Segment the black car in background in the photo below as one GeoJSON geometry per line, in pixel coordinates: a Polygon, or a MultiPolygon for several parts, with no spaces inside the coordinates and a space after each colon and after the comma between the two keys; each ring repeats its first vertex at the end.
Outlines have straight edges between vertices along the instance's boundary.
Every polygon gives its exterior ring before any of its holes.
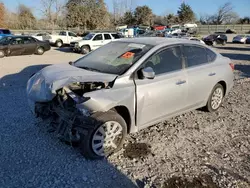
{"type": "Polygon", "coordinates": [[[221,34],[217,33],[216,34],[212,34],[204,38],[203,37],[203,42],[204,40],[205,44],[210,45],[215,45],[220,44],[225,45],[227,42],[227,36],[225,34],[221,34]]]}
{"type": "Polygon", "coordinates": [[[48,42],[46,42],[40,41],[32,37],[28,36],[7,36],[0,39],[0,58],[2,58],[5,56],[27,55],[36,54],[41,55],[46,51],[50,50],[51,48],[48,42]]]}

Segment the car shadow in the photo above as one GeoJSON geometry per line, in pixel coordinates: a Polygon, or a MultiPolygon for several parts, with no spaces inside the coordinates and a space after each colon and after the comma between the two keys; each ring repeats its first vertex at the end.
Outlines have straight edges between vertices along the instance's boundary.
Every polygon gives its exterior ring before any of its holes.
{"type": "Polygon", "coordinates": [[[128,187],[132,188],[137,186],[130,178],[125,175],[106,159],[93,161],[87,160],[75,149],[61,142],[45,129],[44,122],[34,117],[31,112],[27,102],[26,91],[26,84],[29,78],[35,73],[49,64],[29,66],[17,73],[6,75],[0,79],[0,101],[3,103],[0,106],[1,119],[0,124],[0,134],[1,142],[0,153],[1,157],[0,164],[1,168],[0,177],[0,187],[88,187],[128,187]]]}
{"type": "Polygon", "coordinates": [[[235,64],[235,70],[237,70],[241,72],[242,73],[242,77],[245,77],[250,78],[250,65],[247,65],[235,64]]]}
{"type": "Polygon", "coordinates": [[[54,50],[66,53],[74,53],[71,49],[70,47],[64,46],[66,47],[56,48],[54,50]]]}
{"type": "Polygon", "coordinates": [[[250,54],[237,54],[225,53],[221,53],[221,55],[222,55],[229,58],[234,60],[238,60],[249,61],[250,59],[250,54]]]}
{"type": "Polygon", "coordinates": [[[244,47],[237,47],[223,46],[216,46],[217,49],[228,50],[237,51],[235,50],[242,51],[250,51],[250,48],[244,47]]]}

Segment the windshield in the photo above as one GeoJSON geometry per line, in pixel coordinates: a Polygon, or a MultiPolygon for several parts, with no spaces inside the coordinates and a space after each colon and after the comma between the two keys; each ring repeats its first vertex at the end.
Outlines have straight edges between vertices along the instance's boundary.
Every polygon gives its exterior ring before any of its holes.
{"type": "Polygon", "coordinates": [[[95,34],[90,33],[84,37],[83,36],[83,40],[91,40],[95,34]]]}
{"type": "Polygon", "coordinates": [[[0,30],[0,35],[1,33],[4,34],[10,34],[12,33],[8,30],[3,29],[5,30],[0,30]]]}
{"type": "Polygon", "coordinates": [[[112,42],[105,45],[85,56],[76,61],[74,64],[77,67],[100,72],[111,74],[121,75],[122,74],[139,59],[147,52],[152,48],[152,46],[143,44],[133,43],[123,42],[120,41],[116,42],[112,42]]]}
{"type": "Polygon", "coordinates": [[[8,44],[9,42],[12,38],[13,37],[4,37],[0,39],[0,44],[8,44]]]}

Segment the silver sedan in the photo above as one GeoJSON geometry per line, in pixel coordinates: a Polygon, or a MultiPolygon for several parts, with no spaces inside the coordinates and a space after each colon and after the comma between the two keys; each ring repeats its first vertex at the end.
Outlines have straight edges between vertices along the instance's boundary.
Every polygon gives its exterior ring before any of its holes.
{"type": "Polygon", "coordinates": [[[234,43],[244,43],[244,45],[249,37],[250,39],[250,35],[238,35],[234,37],[232,41],[234,43]]]}
{"type": "Polygon", "coordinates": [[[233,71],[234,67],[229,58],[224,57],[212,49],[200,43],[188,40],[151,37],[147,38],[124,39],[110,43],[69,64],[59,64],[50,66],[43,69],[30,78],[27,85],[27,94],[31,108],[35,115],[44,119],[51,119],[51,128],[59,134],[61,139],[74,144],[78,146],[85,157],[93,159],[98,159],[111,154],[121,149],[126,135],[140,130],[183,113],[203,107],[210,112],[216,111],[222,103],[223,99],[233,86],[233,71]]]}

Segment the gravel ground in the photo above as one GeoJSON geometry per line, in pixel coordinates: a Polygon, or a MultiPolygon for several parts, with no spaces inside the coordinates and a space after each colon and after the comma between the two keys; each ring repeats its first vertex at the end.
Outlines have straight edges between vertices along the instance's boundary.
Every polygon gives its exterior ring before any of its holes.
{"type": "Polygon", "coordinates": [[[227,188],[234,187],[245,188],[250,187],[250,66],[250,45],[239,45],[229,44],[224,47],[218,47],[218,51],[231,58],[235,65],[235,85],[218,112],[208,113],[198,110],[190,112],[129,136],[123,150],[106,160],[96,161],[85,160],[80,154],[71,147],[60,142],[49,134],[44,128],[43,123],[33,117],[27,105],[25,87],[27,80],[30,75],[48,64],[63,63],[77,59],[81,55],[70,53],[65,49],[60,51],[54,49],[41,56],[23,56],[0,59],[0,99],[1,103],[0,110],[0,142],[0,187],[120,187],[163,187],[167,188],[178,187],[182,188],[187,187],[227,188]]]}

